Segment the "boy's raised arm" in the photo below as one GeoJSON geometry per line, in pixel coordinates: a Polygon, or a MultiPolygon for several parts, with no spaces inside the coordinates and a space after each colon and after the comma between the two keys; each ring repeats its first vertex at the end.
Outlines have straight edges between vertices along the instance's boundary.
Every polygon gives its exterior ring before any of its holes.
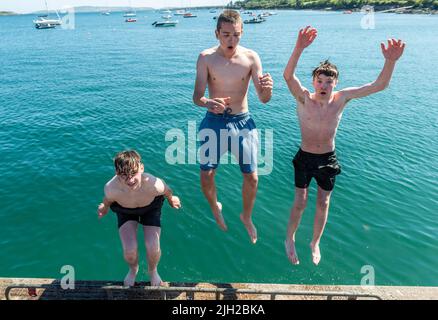
{"type": "Polygon", "coordinates": [[[301,55],[305,48],[309,46],[317,36],[317,30],[308,25],[305,29],[300,29],[296,43],[295,47],[286,67],[283,75],[286,82],[290,91],[295,98],[304,104],[304,96],[306,88],[302,86],[299,80],[295,74],[295,70],[299,59],[301,55]]]}
{"type": "Polygon", "coordinates": [[[388,40],[388,45],[386,48],[383,42],[381,46],[382,51],[385,61],[383,68],[377,79],[373,82],[364,85],[360,87],[351,87],[338,91],[347,103],[351,99],[364,97],[383,90],[388,87],[395,67],[396,61],[400,58],[404,51],[405,43],[400,40],[390,39],[392,40],[388,40]]]}

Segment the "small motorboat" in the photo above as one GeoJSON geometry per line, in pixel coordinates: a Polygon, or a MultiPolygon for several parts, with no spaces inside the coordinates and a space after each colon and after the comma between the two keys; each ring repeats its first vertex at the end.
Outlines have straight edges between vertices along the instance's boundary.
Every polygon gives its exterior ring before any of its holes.
{"type": "Polygon", "coordinates": [[[244,24],[258,24],[266,21],[265,19],[259,16],[258,17],[252,18],[248,20],[246,20],[245,19],[244,24]]]}
{"type": "Polygon", "coordinates": [[[170,20],[166,20],[161,22],[155,21],[155,22],[151,24],[156,27],[174,27],[178,24],[178,20],[174,21],[170,20]]]}
{"type": "Polygon", "coordinates": [[[183,16],[185,18],[195,18],[198,16],[196,15],[195,15],[190,12],[186,12],[183,16]]]}

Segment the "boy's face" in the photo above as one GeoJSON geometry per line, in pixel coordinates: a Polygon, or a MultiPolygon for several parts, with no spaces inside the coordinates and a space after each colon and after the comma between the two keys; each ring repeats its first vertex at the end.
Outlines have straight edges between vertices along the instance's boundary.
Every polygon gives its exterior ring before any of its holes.
{"type": "Polygon", "coordinates": [[[241,23],[231,24],[233,23],[226,23],[222,23],[219,31],[217,30],[215,31],[217,39],[219,40],[221,49],[226,53],[231,54],[235,52],[240,41],[243,32],[241,23]]]}
{"type": "Polygon", "coordinates": [[[318,74],[320,75],[315,76],[313,80],[313,86],[315,90],[316,96],[322,99],[326,99],[330,98],[333,91],[336,86],[337,82],[337,79],[331,76],[327,76],[323,74],[318,74]]]}
{"type": "Polygon", "coordinates": [[[120,182],[125,185],[129,188],[133,190],[134,190],[138,189],[141,185],[141,179],[142,175],[144,172],[144,167],[142,163],[139,168],[138,172],[133,175],[128,176],[128,175],[123,174],[121,175],[117,174],[117,176],[120,182]]]}

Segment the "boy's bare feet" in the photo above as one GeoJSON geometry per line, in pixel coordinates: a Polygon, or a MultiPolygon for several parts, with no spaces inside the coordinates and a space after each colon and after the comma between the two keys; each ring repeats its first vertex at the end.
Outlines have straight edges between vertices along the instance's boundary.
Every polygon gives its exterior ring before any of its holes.
{"type": "Polygon", "coordinates": [[[151,286],[161,286],[163,283],[156,269],[152,271],[149,271],[150,280],[151,286]]]}
{"type": "Polygon", "coordinates": [[[319,243],[315,243],[311,242],[310,245],[312,252],[312,260],[315,265],[318,265],[321,259],[321,255],[320,252],[319,243]]]}
{"type": "Polygon", "coordinates": [[[241,214],[240,217],[241,220],[247,230],[248,233],[250,237],[252,243],[255,244],[257,241],[257,231],[253,223],[251,218],[247,219],[246,220],[243,214],[241,214]]]}
{"type": "Polygon", "coordinates": [[[124,286],[131,287],[135,285],[135,282],[136,276],[138,272],[138,266],[134,269],[130,268],[130,269],[124,280],[124,286]]]}
{"type": "Polygon", "coordinates": [[[227,231],[227,227],[224,220],[222,213],[222,204],[219,202],[217,202],[217,206],[214,210],[213,208],[213,213],[216,221],[218,225],[223,231],[227,231]]]}
{"type": "Polygon", "coordinates": [[[292,264],[297,265],[299,264],[299,260],[296,251],[295,244],[294,240],[290,239],[288,239],[284,241],[286,251],[288,258],[292,264]]]}

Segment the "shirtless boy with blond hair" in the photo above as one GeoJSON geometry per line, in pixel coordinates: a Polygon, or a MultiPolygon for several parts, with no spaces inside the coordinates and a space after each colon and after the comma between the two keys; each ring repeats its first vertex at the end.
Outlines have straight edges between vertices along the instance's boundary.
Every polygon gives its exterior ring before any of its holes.
{"type": "Polygon", "coordinates": [[[232,152],[238,161],[243,177],[242,195],[243,199],[243,211],[240,218],[254,244],[257,240],[257,231],[252,221],[252,211],[254,206],[258,184],[257,165],[257,156],[258,138],[255,124],[248,111],[248,102],[247,98],[249,83],[252,78],[259,99],[262,103],[266,103],[271,99],[273,82],[270,74],[262,74],[262,65],[258,54],[254,51],[238,45],[243,33],[243,25],[239,12],[232,10],[225,10],[218,18],[215,33],[220,45],[203,51],[199,56],[197,63],[197,72],[193,100],[195,104],[206,109],[206,114],[199,128],[199,134],[201,142],[201,184],[203,192],[208,201],[212,212],[218,225],[223,231],[228,230],[222,215],[222,204],[218,201],[214,177],[221,156],[228,151],[232,152]],[[207,139],[207,133],[213,133],[214,138],[210,135],[207,139]],[[209,96],[205,96],[207,85],[209,96]]]}
{"type": "Polygon", "coordinates": [[[310,45],[317,36],[317,29],[308,26],[299,32],[294,50],[284,71],[284,77],[290,91],[297,101],[297,112],[300,124],[301,134],[301,146],[293,161],[295,176],[295,197],[288,224],[285,245],[288,258],[292,264],[300,264],[295,247],[295,235],[308,200],[308,189],[311,179],[315,178],[318,185],[318,190],[313,233],[313,238],[310,244],[313,262],[316,266],[320,262],[321,256],[319,245],[327,219],[331,194],[335,184],[335,178],[341,171],[335,152],[335,137],[345,106],[350,100],[367,96],[383,90],[388,87],[396,62],[402,55],[405,45],[401,40],[389,39],[386,47],[382,42],[381,47],[385,61],[382,71],[375,81],[359,87],[351,87],[338,91],[334,91],[338,81],[339,73],[336,66],[327,61],[323,63],[313,71],[313,94],[303,87],[295,74],[295,70],[299,59],[304,49],[310,45]]]}
{"type": "Polygon", "coordinates": [[[138,258],[137,229],[140,223],[143,227],[147,257],[148,271],[150,278],[151,286],[161,286],[162,282],[157,270],[158,265],[161,255],[160,243],[161,225],[161,210],[165,197],[172,208],[180,209],[181,205],[178,197],[172,195],[172,191],[162,180],[144,172],[144,166],[139,155],[135,150],[119,152],[114,159],[115,171],[116,175],[105,185],[103,202],[98,207],[98,217],[101,218],[107,214],[110,208],[117,214],[119,233],[123,248],[124,259],[129,266],[129,271],[124,280],[124,286],[134,286],[137,273],[139,269],[138,258]]]}

